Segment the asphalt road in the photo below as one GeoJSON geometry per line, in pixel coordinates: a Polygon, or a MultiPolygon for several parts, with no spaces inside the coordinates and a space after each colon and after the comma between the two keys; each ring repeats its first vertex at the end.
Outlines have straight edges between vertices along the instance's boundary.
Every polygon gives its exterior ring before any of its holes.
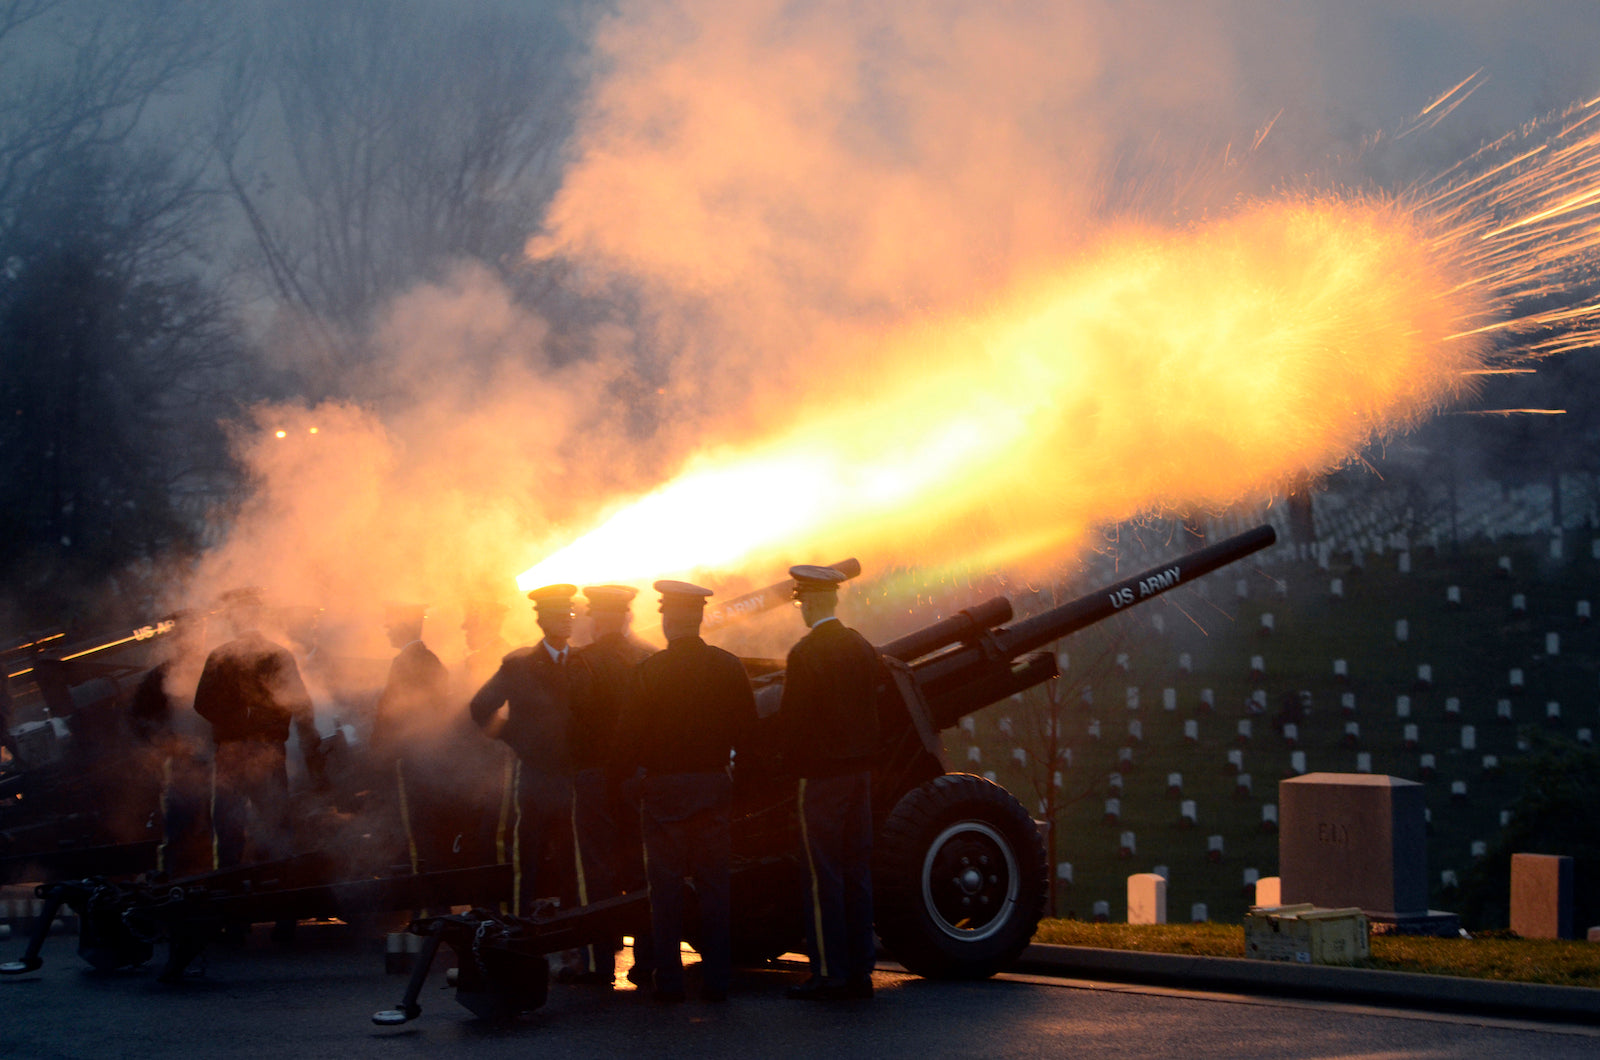
{"type": "MultiPolygon", "coordinates": [[[[1600,1029],[1105,984],[1017,975],[977,983],[935,983],[880,968],[874,1001],[824,1004],[787,1001],[782,991],[803,975],[799,964],[740,974],[728,1003],[662,1006],[631,990],[552,986],[549,1004],[509,1026],[485,1026],[454,1002],[443,985],[442,960],[422,997],[422,1017],[401,1027],[378,1027],[370,1014],[395,1005],[405,977],[384,974],[381,947],[332,932],[305,932],[293,950],[273,949],[260,926],[245,950],[212,948],[200,973],[173,987],[157,983],[153,968],[94,974],[76,956],[72,937],[51,938],[42,970],[0,980],[0,1057],[63,1058],[335,1057],[340,1059],[470,1056],[476,1060],[500,1057],[879,1057],[1208,1056],[1231,1057],[1593,1057],[1600,1054],[1600,1029]]],[[[0,944],[0,956],[15,957],[16,939],[0,944]]]]}

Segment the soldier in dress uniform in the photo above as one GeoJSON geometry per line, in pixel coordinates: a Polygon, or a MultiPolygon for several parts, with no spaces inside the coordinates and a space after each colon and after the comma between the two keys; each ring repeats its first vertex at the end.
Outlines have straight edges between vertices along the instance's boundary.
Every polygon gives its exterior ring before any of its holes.
{"type": "MultiPolygon", "coordinates": [[[[468,801],[480,809],[480,820],[471,837],[470,863],[508,863],[515,845],[514,783],[517,758],[505,744],[480,740],[465,741],[458,751],[461,759],[459,774],[468,801]]],[[[459,698],[464,703],[495,674],[512,646],[500,632],[508,609],[504,603],[489,599],[475,599],[465,602],[461,627],[468,649],[463,668],[464,691],[459,698]]],[[[469,710],[463,710],[465,728],[474,734],[478,731],[469,710]]]]}
{"type": "Polygon", "coordinates": [[[515,912],[528,915],[536,899],[552,896],[572,897],[570,879],[572,861],[571,826],[572,787],[571,718],[568,659],[573,622],[572,600],[578,589],[572,584],[554,584],[529,592],[544,637],[538,644],[509,652],[495,673],[472,698],[469,710],[474,721],[511,747],[518,759],[513,782],[515,912]],[[555,878],[540,875],[541,861],[548,857],[555,870],[555,878]],[[506,708],[503,722],[498,715],[502,707],[506,708]]]}
{"type": "Polygon", "coordinates": [[[204,618],[191,612],[180,611],[169,617],[176,625],[159,662],[142,676],[129,701],[128,717],[135,739],[144,745],[159,788],[163,837],[157,852],[157,870],[173,877],[207,872],[213,867],[210,813],[210,765],[197,719],[185,706],[188,698],[175,693],[175,686],[189,687],[203,644],[204,618]]]}
{"type": "Polygon", "coordinates": [[[225,618],[236,636],[208,654],[195,694],[194,711],[211,724],[214,744],[212,813],[215,868],[234,867],[244,860],[247,836],[257,839],[258,853],[267,858],[288,856],[292,837],[286,753],[291,724],[295,728],[308,772],[316,786],[324,785],[319,734],[314,724],[312,704],[290,651],[259,633],[263,597],[260,589],[239,589],[225,594],[221,602],[225,618]],[[252,810],[261,830],[252,834],[249,825],[252,810]]]}
{"type": "Polygon", "coordinates": [[[399,650],[391,664],[375,710],[370,744],[376,773],[372,790],[392,792],[392,796],[380,800],[391,822],[398,827],[404,846],[404,855],[412,873],[439,868],[449,847],[449,822],[440,819],[446,809],[443,772],[448,766],[436,752],[446,723],[449,700],[449,675],[441,660],[422,642],[426,605],[393,601],[385,605],[385,627],[391,646],[399,650]]]}
{"type": "MultiPolygon", "coordinates": [[[[577,893],[581,905],[645,887],[635,791],[632,807],[625,802],[619,785],[609,781],[607,772],[621,709],[631,689],[636,666],[651,654],[653,650],[630,636],[631,604],[638,591],[626,585],[605,585],[584,587],[594,640],[575,651],[572,678],[574,781],[574,815],[577,893]]],[[[571,982],[607,985],[613,983],[615,952],[622,942],[618,937],[609,949],[590,945],[582,951],[581,965],[557,976],[571,982]]],[[[637,984],[651,963],[638,957],[650,949],[647,937],[635,937],[635,964],[628,975],[637,984]]]]}
{"type": "Polygon", "coordinates": [[[787,992],[792,999],[870,999],[875,953],[870,865],[872,847],[871,764],[878,737],[876,705],[884,673],[877,651],[863,636],[843,625],[835,614],[841,572],[827,567],[804,565],[790,568],[801,616],[810,631],[789,652],[778,719],[784,758],[798,776],[797,804],[806,870],[806,920],[811,962],[811,977],[787,992]]]}
{"type": "Polygon", "coordinates": [[[508,609],[504,603],[491,600],[473,600],[466,603],[461,627],[468,650],[465,660],[465,667],[470,690],[475,691],[494,674],[504,656],[512,649],[500,631],[508,609]]]}
{"type": "Polygon", "coordinates": [[[681,950],[685,878],[692,876],[699,905],[704,999],[725,1000],[731,977],[730,847],[729,826],[732,786],[729,768],[732,751],[749,738],[758,717],[749,677],[735,655],[706,644],[698,635],[709,590],[681,581],[657,581],[667,647],[638,665],[634,696],[625,704],[618,728],[615,766],[623,776],[642,767],[641,822],[649,884],[655,965],[653,997],[666,1003],[685,1000],[681,950]]]}

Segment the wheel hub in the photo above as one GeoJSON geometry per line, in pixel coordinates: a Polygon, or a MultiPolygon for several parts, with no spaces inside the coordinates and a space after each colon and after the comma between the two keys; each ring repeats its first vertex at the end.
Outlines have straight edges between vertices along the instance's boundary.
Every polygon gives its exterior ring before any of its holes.
{"type": "Polygon", "coordinates": [[[1019,894],[1020,876],[1015,855],[1003,835],[987,821],[960,821],[944,829],[930,845],[924,861],[922,881],[925,906],[936,927],[945,935],[967,942],[979,941],[1003,929],[1019,894]]]}

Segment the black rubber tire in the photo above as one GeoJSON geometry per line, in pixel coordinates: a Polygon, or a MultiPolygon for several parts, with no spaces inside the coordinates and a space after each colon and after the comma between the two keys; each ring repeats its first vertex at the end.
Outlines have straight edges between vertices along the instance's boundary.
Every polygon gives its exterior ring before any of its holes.
{"type": "Polygon", "coordinates": [[[888,952],[912,972],[928,978],[985,979],[1015,960],[1032,939],[1046,901],[1048,885],[1045,851],[1037,827],[1020,803],[1001,786],[976,775],[954,773],[942,775],[906,793],[887,817],[874,845],[875,927],[888,952]]]}

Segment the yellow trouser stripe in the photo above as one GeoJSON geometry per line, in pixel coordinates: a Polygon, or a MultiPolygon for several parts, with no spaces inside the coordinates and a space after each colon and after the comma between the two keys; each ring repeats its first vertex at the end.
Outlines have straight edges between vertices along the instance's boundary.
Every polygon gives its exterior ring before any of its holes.
{"type": "Polygon", "coordinates": [[[511,817],[516,779],[516,769],[519,763],[507,752],[503,759],[502,782],[502,794],[499,817],[496,832],[496,851],[497,863],[503,864],[507,861],[506,838],[507,827],[511,817]]]}
{"type": "Polygon", "coordinates": [[[397,759],[395,765],[400,815],[407,842],[411,872],[415,875],[419,870],[417,846],[411,820],[403,764],[402,760],[397,759]]]}
{"type": "Polygon", "coordinates": [[[163,778],[159,801],[162,832],[162,837],[157,849],[157,872],[167,873],[169,847],[166,822],[171,812],[169,802],[171,795],[172,773],[172,759],[168,758],[163,761],[162,770],[163,778]]]}
{"type": "Polygon", "coordinates": [[[823,978],[829,978],[828,963],[824,938],[823,922],[817,874],[806,824],[805,808],[806,778],[801,778],[798,782],[797,806],[803,846],[805,850],[811,886],[813,926],[819,966],[819,975],[823,978]]]}
{"type": "MultiPolygon", "coordinates": [[[[589,901],[588,897],[582,845],[578,825],[576,789],[574,785],[569,800],[569,816],[573,839],[574,862],[576,877],[578,902],[580,906],[586,906],[589,901]]],[[[583,947],[588,972],[593,972],[597,970],[595,946],[589,945],[583,947]]]]}
{"type": "Polygon", "coordinates": [[[217,830],[217,766],[214,756],[211,764],[210,811],[212,838],[212,866],[214,870],[220,868],[220,861],[219,838],[217,830]]]}
{"type": "Polygon", "coordinates": [[[512,775],[513,825],[512,842],[513,886],[513,900],[516,906],[512,911],[513,915],[522,915],[524,911],[522,892],[521,821],[521,809],[520,786],[522,770],[522,764],[519,758],[514,765],[512,775]]]}

